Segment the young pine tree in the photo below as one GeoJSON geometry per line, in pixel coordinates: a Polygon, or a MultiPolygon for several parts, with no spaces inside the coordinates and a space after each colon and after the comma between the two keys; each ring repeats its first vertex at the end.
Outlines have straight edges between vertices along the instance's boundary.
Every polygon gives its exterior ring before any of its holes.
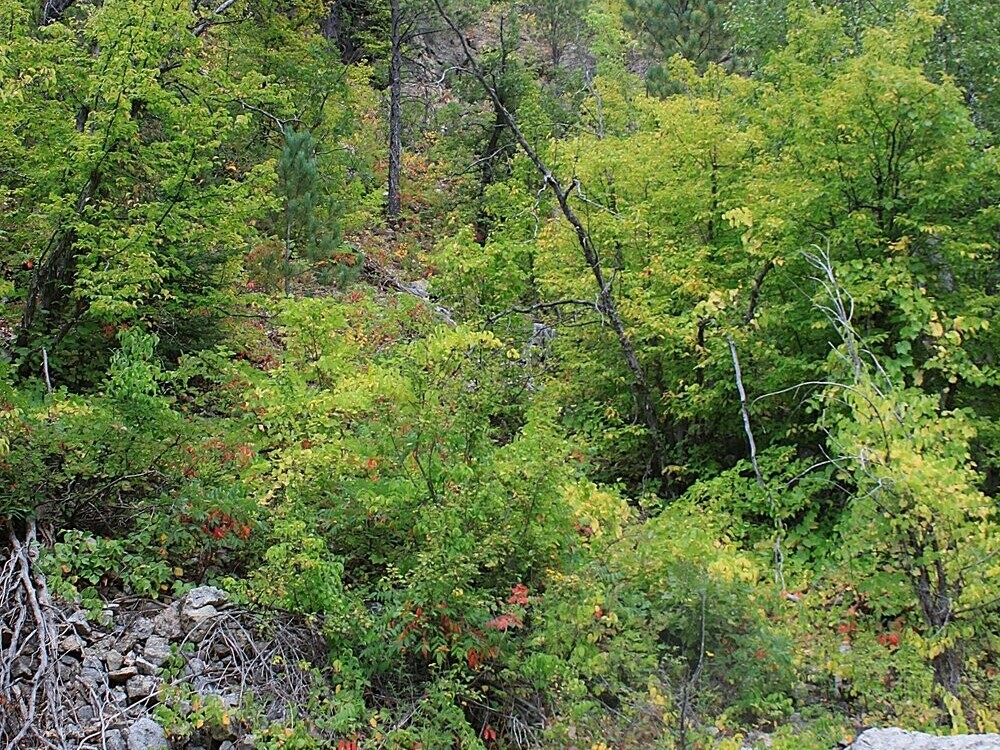
{"type": "MultiPolygon", "coordinates": [[[[626,0],[625,23],[639,38],[658,62],[663,63],[678,54],[694,63],[701,72],[710,64],[717,64],[729,69],[735,68],[734,40],[726,24],[726,14],[730,7],[726,0],[626,0]]],[[[672,93],[676,87],[662,64],[657,64],[650,69],[646,82],[652,94],[665,95],[672,93]]]]}
{"type": "Polygon", "coordinates": [[[301,263],[307,261],[322,283],[345,281],[350,264],[336,263],[334,256],[340,241],[339,227],[334,219],[331,202],[323,191],[317,164],[316,146],[310,131],[299,132],[286,128],[283,148],[278,164],[278,186],[283,205],[283,237],[282,270],[285,294],[289,294],[293,277],[302,270],[301,263]]]}

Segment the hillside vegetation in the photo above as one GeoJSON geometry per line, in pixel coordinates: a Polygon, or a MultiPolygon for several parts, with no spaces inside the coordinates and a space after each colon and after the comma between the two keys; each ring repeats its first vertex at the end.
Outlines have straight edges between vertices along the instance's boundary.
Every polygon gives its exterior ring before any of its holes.
{"type": "MultiPolygon", "coordinates": [[[[253,732],[255,747],[422,750],[513,748],[736,750],[769,735],[770,748],[831,748],[876,723],[942,733],[998,731],[1000,711],[1000,369],[1000,158],[1000,17],[990,0],[814,0],[532,0],[524,4],[443,0],[227,0],[221,4],[149,0],[0,0],[0,547],[0,655],[44,634],[48,594],[98,613],[121,596],[169,600],[210,583],[262,618],[293,618],[325,642],[328,655],[298,666],[315,674],[310,700],[268,724],[249,693],[238,707],[163,700],[156,715],[177,748],[191,747],[207,726],[219,740],[253,732]]],[[[38,712],[0,668],[0,746],[48,748],[38,712]]]]}

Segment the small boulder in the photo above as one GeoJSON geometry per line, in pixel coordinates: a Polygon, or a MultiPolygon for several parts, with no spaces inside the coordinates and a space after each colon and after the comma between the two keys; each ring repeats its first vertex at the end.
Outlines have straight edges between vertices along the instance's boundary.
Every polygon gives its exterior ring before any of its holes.
{"type": "Polygon", "coordinates": [[[865,730],[850,746],[851,750],[1000,750],[1000,734],[942,736],[937,736],[894,728],[865,730]]]}
{"type": "Polygon", "coordinates": [[[130,629],[132,635],[138,640],[144,640],[154,634],[154,624],[150,619],[143,617],[139,617],[131,624],[130,629]]]}
{"type": "Polygon", "coordinates": [[[165,637],[154,635],[149,637],[146,642],[143,654],[144,659],[156,667],[161,666],[172,654],[170,643],[165,637]]]}
{"type": "Polygon", "coordinates": [[[101,655],[107,666],[109,671],[113,672],[122,668],[123,662],[123,655],[118,651],[112,648],[101,655]]]}
{"type": "Polygon", "coordinates": [[[126,685],[126,690],[129,703],[134,703],[151,699],[155,700],[158,695],[160,682],[157,678],[150,676],[140,675],[130,679],[126,685]]]}
{"type": "Polygon", "coordinates": [[[127,745],[128,750],[169,750],[170,745],[167,739],[164,729],[151,719],[146,716],[137,720],[129,729],[127,745]]]}
{"type": "Polygon", "coordinates": [[[202,586],[193,589],[185,594],[181,601],[181,611],[196,610],[208,606],[218,606],[223,604],[228,601],[229,595],[224,591],[212,586],[202,586]]]}
{"type": "Polygon", "coordinates": [[[108,750],[127,750],[128,747],[124,736],[121,730],[115,729],[111,729],[106,732],[103,737],[104,747],[108,750]]]}
{"type": "Polygon", "coordinates": [[[170,640],[178,639],[182,634],[180,619],[180,603],[176,602],[168,606],[153,618],[154,632],[158,635],[170,640]]]}

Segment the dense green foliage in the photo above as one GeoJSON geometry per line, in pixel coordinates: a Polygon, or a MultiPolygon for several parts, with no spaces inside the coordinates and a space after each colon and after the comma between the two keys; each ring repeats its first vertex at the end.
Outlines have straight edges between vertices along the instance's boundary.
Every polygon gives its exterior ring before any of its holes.
{"type": "MultiPolygon", "coordinates": [[[[329,642],[325,692],[289,726],[255,727],[267,747],[453,747],[738,748],[750,730],[773,730],[772,747],[831,747],[861,725],[888,721],[914,728],[995,731],[1000,705],[1000,537],[995,496],[1000,482],[1000,338],[1000,163],[995,152],[997,21],[980,0],[888,0],[857,11],[837,2],[544,2],[486,7],[468,27],[489,97],[424,3],[407,47],[433,75],[409,76],[402,180],[400,220],[384,225],[386,11],[379,4],[235,3],[220,10],[154,0],[81,1],[44,20],[23,0],[0,3],[0,515],[12,534],[34,522],[49,541],[39,561],[53,591],[91,606],[120,593],[166,598],[205,580],[223,586],[248,607],[299,614],[329,642]]],[[[194,717],[162,714],[180,738],[194,717]]]]}

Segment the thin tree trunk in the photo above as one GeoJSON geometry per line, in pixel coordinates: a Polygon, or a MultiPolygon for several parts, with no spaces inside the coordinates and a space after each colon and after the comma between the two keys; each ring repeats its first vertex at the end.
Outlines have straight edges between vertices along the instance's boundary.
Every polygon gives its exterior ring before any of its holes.
{"type": "Polygon", "coordinates": [[[439,0],[434,0],[439,13],[460,41],[471,72],[492,101],[496,112],[501,116],[525,154],[532,162],[555,197],[563,215],[574,229],[580,249],[597,285],[600,310],[615,334],[624,360],[632,376],[631,389],[640,417],[648,429],[653,457],[653,464],[658,476],[662,477],[665,460],[662,432],[653,397],[644,371],[617,307],[610,283],[605,277],[598,251],[589,233],[569,203],[569,192],[552,173],[535,150],[527,141],[511,114],[504,105],[496,89],[489,83],[474,57],[465,37],[444,10],[439,0]]]}
{"type": "Polygon", "coordinates": [[[402,88],[401,83],[402,51],[401,24],[399,0],[391,0],[391,54],[389,74],[389,86],[390,98],[389,121],[388,176],[388,191],[386,211],[387,218],[393,220],[401,214],[400,184],[402,151],[401,134],[401,108],[402,88]]]}
{"type": "MultiPolygon", "coordinates": [[[[16,343],[17,348],[31,348],[35,325],[39,312],[50,312],[64,302],[71,283],[75,261],[73,250],[76,240],[76,233],[73,228],[56,228],[50,240],[49,246],[38,259],[30,280],[16,343]]],[[[75,204],[75,214],[80,215],[97,192],[101,177],[96,167],[91,173],[75,204]]],[[[29,361],[26,357],[21,368],[28,366],[29,361]]]]}
{"type": "Polygon", "coordinates": [[[286,197],[285,218],[285,232],[282,269],[283,273],[284,289],[284,294],[289,297],[291,282],[291,261],[292,251],[291,228],[291,220],[289,204],[290,198],[286,197]]]}
{"type": "MultiPolygon", "coordinates": [[[[936,632],[943,630],[954,618],[954,601],[960,593],[960,586],[950,583],[941,560],[936,558],[931,571],[931,564],[913,563],[913,584],[923,617],[929,631],[936,632]]],[[[964,665],[964,659],[959,647],[949,646],[932,659],[934,683],[948,693],[957,696],[964,665]]],[[[911,531],[908,542],[907,558],[912,561],[918,561],[926,557],[930,550],[911,531]]],[[[939,558],[940,552],[932,537],[930,543],[932,553],[939,558]]]]}

